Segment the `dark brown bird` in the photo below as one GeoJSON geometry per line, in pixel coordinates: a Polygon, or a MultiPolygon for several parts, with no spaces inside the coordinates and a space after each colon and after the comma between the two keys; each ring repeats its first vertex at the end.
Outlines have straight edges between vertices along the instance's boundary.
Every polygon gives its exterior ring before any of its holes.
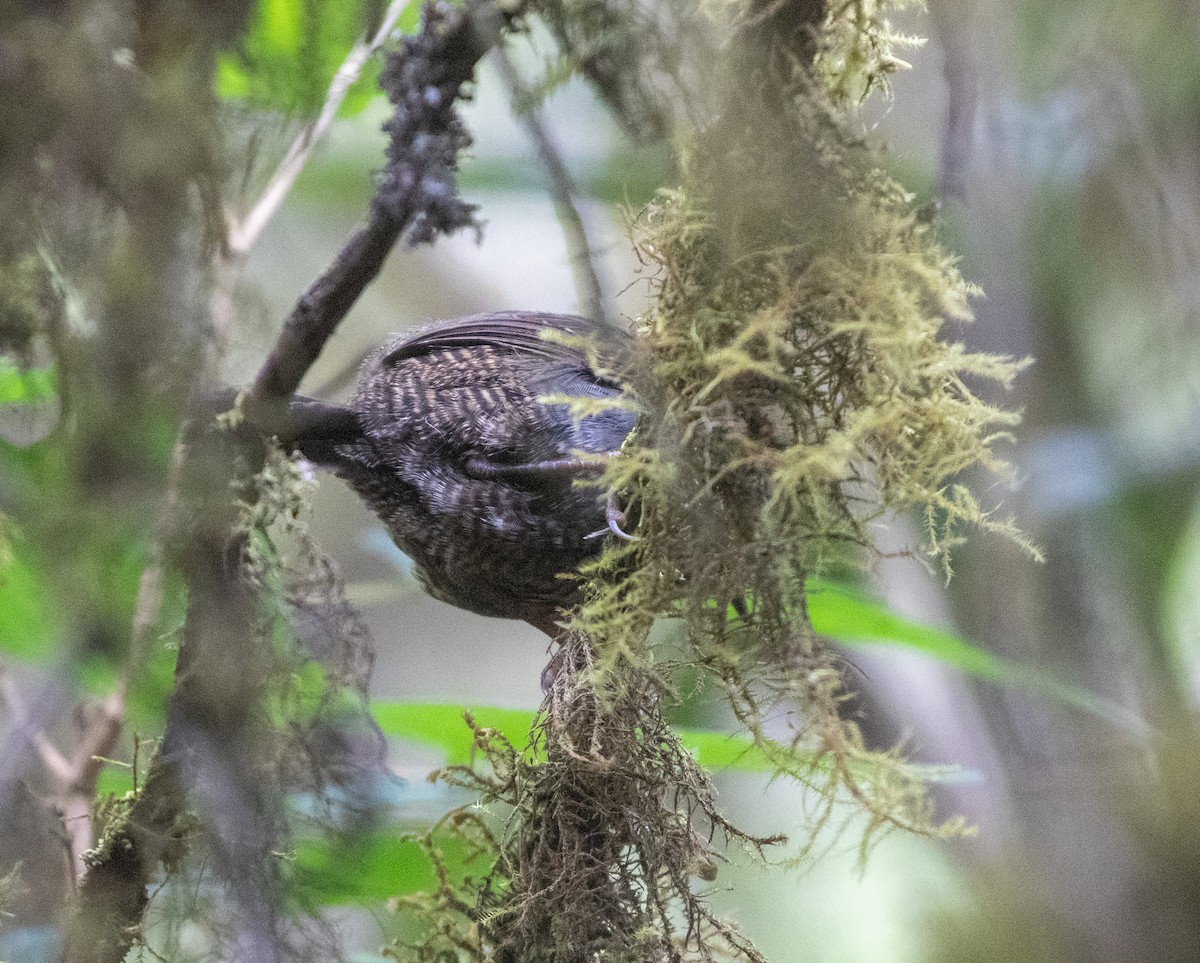
{"type": "Polygon", "coordinates": [[[601,468],[589,457],[615,452],[635,425],[636,414],[618,407],[580,418],[551,397],[618,399],[623,391],[612,372],[621,367],[631,341],[626,333],[569,315],[509,311],[435,323],[386,345],[366,362],[350,409],[299,399],[291,407],[290,442],[312,460],[337,472],[379,514],[397,545],[414,561],[421,581],[435,597],[483,615],[524,620],[553,635],[559,614],[577,601],[579,580],[571,577],[581,563],[597,554],[608,527],[618,531],[603,491],[596,484],[601,468]],[[546,339],[544,332],[554,332],[588,345],[546,339]]]}

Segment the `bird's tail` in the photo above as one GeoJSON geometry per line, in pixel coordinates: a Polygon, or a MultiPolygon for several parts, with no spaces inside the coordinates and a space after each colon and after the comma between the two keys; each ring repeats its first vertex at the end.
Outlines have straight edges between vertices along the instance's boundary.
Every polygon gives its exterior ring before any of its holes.
{"type": "MultiPolygon", "coordinates": [[[[332,469],[342,468],[347,459],[347,446],[352,446],[364,437],[363,429],[356,414],[348,408],[296,395],[289,404],[286,417],[272,432],[286,449],[299,452],[313,463],[332,469]]],[[[237,399],[237,390],[227,385],[203,391],[192,403],[191,431],[207,431],[218,415],[233,408],[237,399]]],[[[249,414],[238,430],[264,434],[268,433],[249,414]]]]}
{"type": "Polygon", "coordinates": [[[355,412],[348,408],[295,395],[289,406],[287,422],[279,433],[279,439],[285,446],[298,451],[313,463],[331,468],[341,467],[345,459],[344,446],[351,445],[363,437],[363,428],[355,412]]]}

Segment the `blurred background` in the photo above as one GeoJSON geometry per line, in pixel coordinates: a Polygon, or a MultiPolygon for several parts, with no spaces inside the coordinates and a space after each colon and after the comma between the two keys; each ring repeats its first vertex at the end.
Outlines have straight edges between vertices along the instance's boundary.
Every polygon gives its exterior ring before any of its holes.
{"type": "MultiPolygon", "coordinates": [[[[941,815],[963,814],[977,830],[972,838],[948,842],[890,835],[862,863],[854,830],[830,839],[821,859],[787,870],[732,853],[714,885],[713,900],[774,963],[1200,960],[1200,344],[1200,3],[1184,0],[1131,4],[1118,0],[929,0],[929,12],[907,11],[898,28],[930,39],[893,80],[891,96],[864,104],[864,127],[889,146],[884,160],[936,221],[967,277],[982,287],[974,323],[946,329],[973,349],[1035,359],[1002,404],[1026,415],[1009,453],[1019,480],[1002,504],[1046,555],[1040,566],[1000,537],[975,536],[959,553],[950,584],[910,559],[880,563],[874,586],[889,607],[920,622],[949,629],[1008,660],[1082,685],[1145,723],[1123,726],[1077,711],[1026,687],[1019,672],[993,683],[970,679],[912,651],[850,650],[868,738],[881,747],[902,740],[914,761],[961,767],[934,791],[941,815]]],[[[399,249],[345,322],[304,386],[311,395],[345,398],[361,358],[393,333],[434,319],[503,308],[579,310],[568,247],[546,190],[547,178],[492,65],[486,65],[465,119],[476,138],[460,184],[486,223],[482,243],[467,234],[416,252],[399,249]]],[[[483,619],[425,596],[377,521],[335,477],[321,477],[313,513],[313,531],[340,568],[376,642],[372,697],[534,710],[547,639],[523,624],[483,619]]],[[[365,207],[384,145],[379,99],[356,118],[337,121],[253,254],[238,292],[240,322],[224,374],[235,385],[252,376],[298,292],[328,263],[365,207]]],[[[586,86],[574,80],[545,101],[545,122],[570,167],[608,304],[628,320],[648,309],[652,292],[626,240],[625,223],[670,175],[665,154],[630,145],[586,86]]],[[[752,832],[803,834],[807,803],[799,791],[746,772],[718,773],[719,798],[733,822],[752,832]]],[[[439,755],[395,742],[389,763],[408,782],[402,798],[428,816],[459,800],[421,782],[439,755]]],[[[348,939],[369,955],[392,933],[390,918],[374,905],[340,910],[348,939]]],[[[894,518],[878,532],[883,547],[916,545],[920,519],[894,518]]]]}

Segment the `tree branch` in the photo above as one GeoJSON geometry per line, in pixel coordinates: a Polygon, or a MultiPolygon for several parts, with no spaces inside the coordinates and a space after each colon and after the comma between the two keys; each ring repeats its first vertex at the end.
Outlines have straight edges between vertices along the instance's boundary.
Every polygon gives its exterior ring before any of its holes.
{"type": "Polygon", "coordinates": [[[481,57],[498,38],[503,24],[489,5],[478,1],[460,9],[437,4],[425,7],[422,33],[405,41],[402,49],[389,58],[380,82],[396,110],[385,128],[391,136],[387,164],[381,173],[367,222],[356,229],[330,267],[310,285],[295,305],[251,389],[247,405],[257,410],[256,421],[268,431],[336,328],[369,283],[374,280],[395,243],[407,231],[412,244],[431,242],[436,236],[475,224],[473,207],[458,199],[456,191],[457,152],[470,144],[470,137],[457,113],[456,103],[481,57]]]}
{"type": "MultiPolygon", "coordinates": [[[[203,450],[189,461],[186,487],[198,492],[197,530],[179,561],[189,586],[189,602],[163,742],[130,813],[103,840],[81,882],[76,911],[67,929],[62,963],[118,963],[131,945],[148,902],[147,884],[159,864],[181,851],[188,786],[193,789],[219,863],[235,854],[263,870],[248,881],[230,878],[252,942],[257,943],[274,923],[274,879],[269,866],[269,836],[254,821],[267,788],[257,785],[254,768],[259,692],[269,658],[245,643],[254,638],[256,606],[251,589],[240,579],[240,545],[229,540],[237,510],[227,482],[242,464],[241,478],[262,464],[262,451],[230,452],[240,440],[212,434],[196,442],[203,450]],[[221,762],[210,749],[221,745],[221,762]]],[[[456,154],[471,141],[455,107],[480,58],[499,37],[505,21],[483,2],[459,9],[436,3],[425,8],[421,32],[389,57],[380,82],[396,110],[386,127],[392,139],[368,218],[326,270],[298,300],[252,388],[248,403],[269,412],[287,401],[333,331],[378,272],[395,242],[407,231],[412,243],[430,242],[436,235],[474,224],[473,208],[456,198],[456,154]]],[[[135,633],[154,623],[147,613],[158,608],[158,574],[151,562],[139,594],[135,633]]]]}
{"type": "Polygon", "coordinates": [[[387,40],[403,12],[417,0],[394,0],[389,5],[374,36],[369,40],[360,40],[350,52],[332,79],[325,101],[317,117],[307,123],[293,141],[256,203],[241,221],[230,225],[227,242],[230,255],[243,256],[253,248],[262,232],[275,214],[305,167],[313,150],[326,134],[347,92],[358,79],[365,65],[387,40]]]}

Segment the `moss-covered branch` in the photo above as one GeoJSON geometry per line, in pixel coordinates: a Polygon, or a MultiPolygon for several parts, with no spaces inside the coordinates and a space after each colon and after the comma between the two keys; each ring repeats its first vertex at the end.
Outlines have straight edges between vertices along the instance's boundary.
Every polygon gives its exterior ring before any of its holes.
{"type": "Polygon", "coordinates": [[[848,695],[838,662],[812,630],[806,612],[805,579],[836,566],[869,564],[873,554],[871,524],[887,511],[920,511],[928,520],[926,542],[912,548],[943,565],[967,526],[1020,539],[1010,523],[992,518],[962,481],[971,469],[1005,470],[995,450],[1017,418],[980,400],[972,381],[1011,382],[1021,364],[971,353],[945,337],[945,323],[969,321],[972,288],[860,130],[855,105],[900,65],[885,3],[733,0],[713,9],[707,22],[674,3],[653,23],[619,0],[543,4],[563,46],[631,132],[675,131],[682,178],[633,218],[635,249],[658,291],[655,307],[638,322],[635,359],[623,373],[641,409],[640,424],[605,476],[637,538],[614,545],[588,571],[587,598],[558,654],[535,738],[545,760],[477,731],[480,766],[448,774],[505,809],[504,828],[493,836],[495,867],[479,886],[449,887],[430,905],[432,940],[409,950],[415,959],[432,959],[437,940],[457,931],[456,951],[467,957],[541,961],[761,959],[750,943],[710,913],[696,881],[709,878],[722,854],[714,839],[766,846],[737,832],[715,808],[710,785],[664,722],[674,672],[683,664],[723,690],[734,716],[782,775],[813,793],[809,834],[797,843],[808,854],[821,830],[857,815],[863,849],[888,830],[951,835],[965,830],[960,820],[938,822],[919,776],[897,752],[871,752],[844,706],[848,695]],[[686,644],[668,660],[648,641],[652,622],[661,616],[683,619],[686,644]],[[686,78],[684,94],[660,80],[686,78]]]}

